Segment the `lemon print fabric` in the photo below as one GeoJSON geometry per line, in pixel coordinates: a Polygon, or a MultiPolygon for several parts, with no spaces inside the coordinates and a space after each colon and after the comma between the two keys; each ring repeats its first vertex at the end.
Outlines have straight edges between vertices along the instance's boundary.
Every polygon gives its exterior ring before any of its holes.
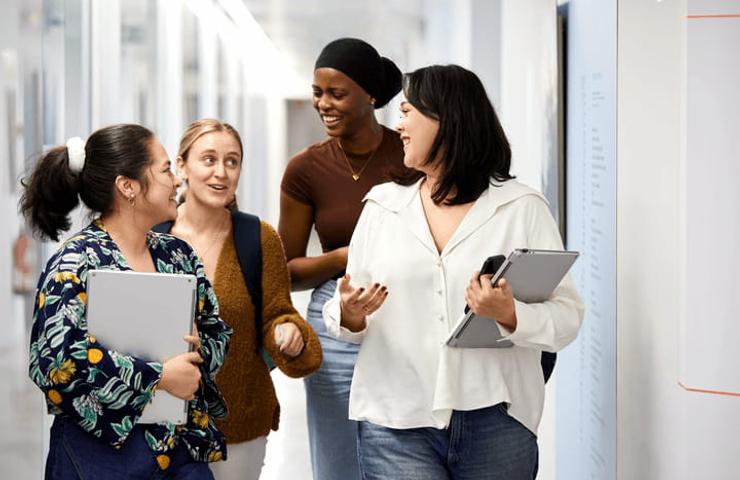
{"type": "MultiPolygon", "coordinates": [[[[87,330],[85,311],[87,303],[86,279],[89,271],[100,269],[131,270],[123,255],[100,221],[97,220],[67,241],[50,259],[41,275],[35,304],[29,356],[29,377],[43,391],[49,413],[67,416],[92,435],[117,448],[122,446],[135,426],[138,418],[152,399],[162,371],[162,364],[130,355],[126,352],[111,351],[87,330]]],[[[150,232],[147,239],[150,252],[159,272],[196,275],[198,285],[198,309],[196,321],[204,346],[201,351],[204,361],[201,366],[202,384],[195,399],[189,402],[189,418],[187,424],[179,426],[168,424],[146,425],[144,429],[148,445],[162,470],[170,466],[170,451],[182,442],[194,460],[205,462],[222,459],[225,452],[225,439],[209,419],[225,417],[226,407],[213,379],[223,362],[232,330],[219,318],[217,299],[200,260],[186,243],[172,236],[150,232]]],[[[136,306],[132,304],[132,314],[136,315],[136,306]]]]}
{"type": "Polygon", "coordinates": [[[166,470],[170,465],[170,457],[167,455],[163,454],[156,456],[156,460],[161,470],[166,470]]]}
{"type": "Polygon", "coordinates": [[[53,404],[58,405],[62,403],[62,397],[60,393],[56,390],[54,389],[50,389],[47,394],[48,398],[53,404]]]}
{"type": "Polygon", "coordinates": [[[92,348],[88,350],[88,361],[92,364],[96,364],[100,362],[102,360],[103,356],[103,352],[100,350],[96,348],[92,348]]]}

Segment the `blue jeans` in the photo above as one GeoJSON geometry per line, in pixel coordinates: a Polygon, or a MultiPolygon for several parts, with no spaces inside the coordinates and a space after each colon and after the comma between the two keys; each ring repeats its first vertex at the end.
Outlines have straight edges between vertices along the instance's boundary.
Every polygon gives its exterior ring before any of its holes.
{"type": "Polygon", "coordinates": [[[532,480],[537,476],[538,450],[536,436],[520,423],[508,415],[504,403],[474,411],[454,411],[448,428],[441,430],[433,428],[391,429],[367,422],[360,422],[358,433],[359,462],[363,480],[388,480],[392,479],[415,480],[480,480],[484,479],[519,480],[532,480]]]}
{"type": "Polygon", "coordinates": [[[308,308],[307,320],[318,334],[323,354],[323,361],[320,369],[304,379],[306,394],[308,432],[313,478],[317,480],[356,480],[360,478],[357,460],[357,423],[348,419],[350,386],[359,346],[338,340],[327,333],[322,316],[323,304],[332,297],[336,288],[337,281],[331,280],[314,289],[308,308]]]}
{"type": "Polygon", "coordinates": [[[51,428],[49,452],[46,464],[45,479],[50,480],[75,480],[104,479],[109,480],[142,479],[214,480],[208,464],[194,461],[189,454],[185,446],[181,444],[167,453],[170,460],[169,466],[164,470],[159,467],[154,454],[149,448],[144,437],[144,429],[136,425],[121,449],[116,449],[89,433],[67,418],[57,416],[51,428]]]}

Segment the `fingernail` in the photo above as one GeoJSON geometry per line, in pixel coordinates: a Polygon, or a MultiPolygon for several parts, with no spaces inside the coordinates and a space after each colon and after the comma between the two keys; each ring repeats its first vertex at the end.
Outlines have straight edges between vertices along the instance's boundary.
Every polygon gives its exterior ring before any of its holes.
{"type": "Polygon", "coordinates": [[[377,288],[381,285],[378,283],[374,283],[374,287],[377,288]]]}
{"type": "Polygon", "coordinates": [[[360,292],[364,292],[365,289],[364,288],[360,288],[359,291],[360,292]]]}

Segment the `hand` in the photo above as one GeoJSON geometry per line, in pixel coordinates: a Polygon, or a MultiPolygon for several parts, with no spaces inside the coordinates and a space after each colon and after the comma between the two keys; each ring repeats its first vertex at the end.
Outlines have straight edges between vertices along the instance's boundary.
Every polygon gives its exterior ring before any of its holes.
{"type": "Polygon", "coordinates": [[[200,350],[201,346],[201,342],[199,336],[195,335],[187,335],[183,337],[186,342],[191,344],[192,346],[193,344],[193,351],[199,352],[198,351],[200,350]]]}
{"type": "Polygon", "coordinates": [[[295,324],[288,322],[275,326],[275,343],[280,346],[280,351],[286,355],[293,357],[300,355],[304,348],[304,341],[301,332],[295,324]]]}
{"type": "Polygon", "coordinates": [[[491,285],[491,279],[492,275],[484,275],[480,276],[476,270],[466,290],[466,302],[474,313],[489,318],[494,319],[503,326],[512,331],[516,330],[517,321],[513,293],[505,279],[499,280],[496,286],[491,285]]]}
{"type": "Polygon", "coordinates": [[[353,331],[358,331],[363,329],[365,324],[366,316],[372,314],[380,308],[388,296],[388,291],[386,287],[376,283],[369,289],[352,287],[350,283],[350,275],[347,274],[339,280],[340,303],[341,315],[341,323],[349,329],[353,331]]]}
{"type": "Polygon", "coordinates": [[[194,351],[199,351],[201,347],[201,342],[198,331],[197,326],[194,322],[193,325],[193,330],[191,335],[187,335],[182,338],[193,346],[194,351]]]}
{"type": "Polygon", "coordinates": [[[196,352],[188,352],[176,356],[164,362],[160,382],[159,387],[176,397],[185,400],[192,400],[198,388],[201,377],[199,366],[203,361],[200,355],[196,352]]]}

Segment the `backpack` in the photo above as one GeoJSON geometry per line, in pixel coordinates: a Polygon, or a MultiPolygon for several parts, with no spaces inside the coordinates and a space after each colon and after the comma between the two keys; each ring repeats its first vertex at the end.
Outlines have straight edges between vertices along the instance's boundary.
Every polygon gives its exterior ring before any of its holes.
{"type": "Polygon", "coordinates": [[[541,354],[541,366],[543,371],[544,381],[546,384],[549,379],[554,369],[556,361],[557,355],[556,353],[543,351],[541,354]]]}
{"type": "MultiPolygon", "coordinates": [[[[263,298],[261,285],[262,273],[261,226],[260,220],[257,216],[234,210],[232,212],[233,237],[242,274],[254,308],[254,319],[257,336],[258,351],[270,370],[274,369],[275,365],[268,353],[264,349],[262,343],[262,302],[263,298]]],[[[152,230],[159,233],[170,233],[173,224],[172,220],[154,226],[152,230]]]]}

